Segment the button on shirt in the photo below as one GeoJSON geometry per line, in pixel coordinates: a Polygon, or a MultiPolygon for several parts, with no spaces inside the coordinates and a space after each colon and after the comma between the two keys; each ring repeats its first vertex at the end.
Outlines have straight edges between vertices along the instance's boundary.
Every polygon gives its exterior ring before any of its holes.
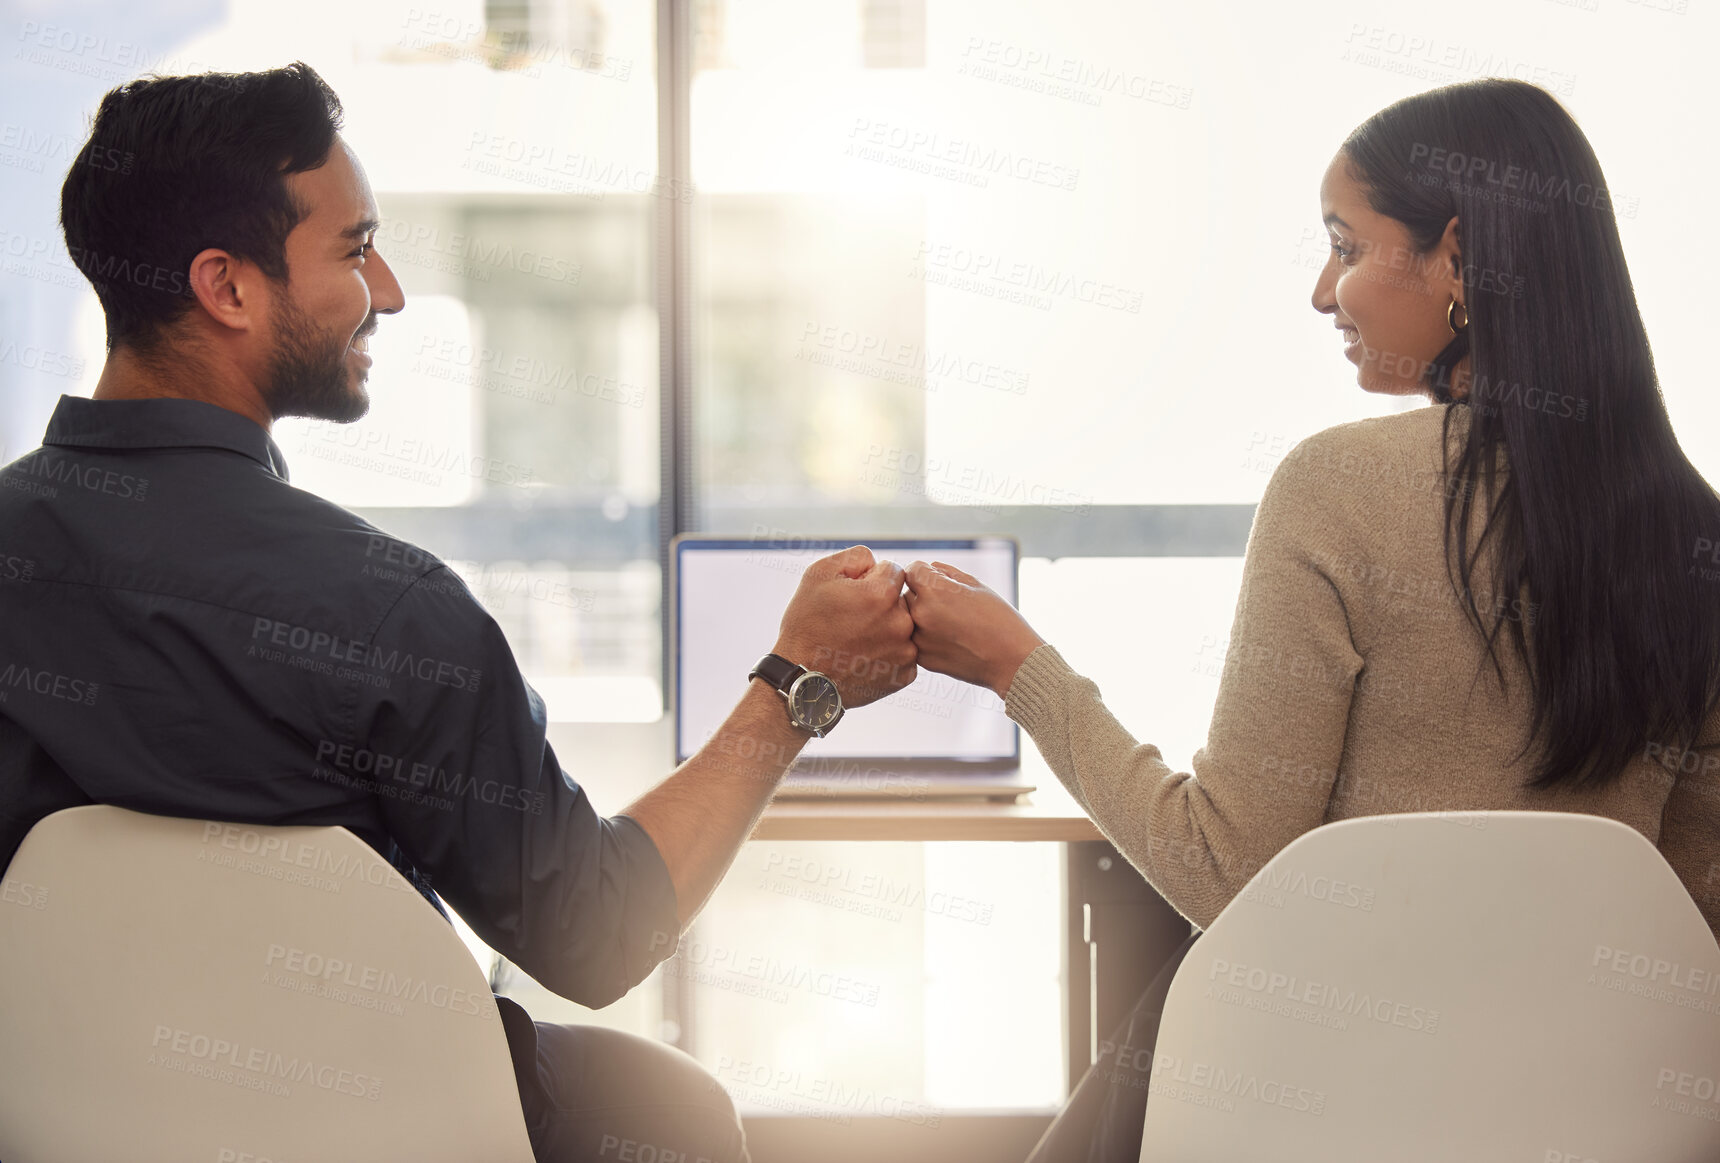
{"type": "Polygon", "coordinates": [[[672,882],[653,841],[632,818],[600,816],[548,746],[544,703],[524,680],[498,625],[443,562],[290,483],[279,447],[252,419],[205,402],[177,399],[102,401],[62,396],[39,449],[0,469],[0,868],[39,818],[66,807],[102,802],[149,813],[257,824],[346,826],[409,875],[433,904],[443,897],[487,943],[551,990],[593,1008],[617,999],[673,952],[679,928],[672,882]]]}

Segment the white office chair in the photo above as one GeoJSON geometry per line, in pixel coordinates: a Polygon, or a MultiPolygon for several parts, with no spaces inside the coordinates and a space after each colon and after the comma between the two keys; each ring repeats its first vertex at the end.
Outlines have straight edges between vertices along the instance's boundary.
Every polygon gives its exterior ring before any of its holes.
{"type": "Polygon", "coordinates": [[[1628,825],[1595,816],[1546,812],[1382,815],[1333,823],[1300,837],[1270,861],[1193,946],[1169,990],[1152,1066],[1141,1163],[1380,1163],[1519,1161],[1523,1163],[1713,1163],[1720,1154],[1720,949],[1685,888],[1656,849],[1628,825]]]}
{"type": "Polygon", "coordinates": [[[532,1162],[505,1035],[485,979],[452,927],[384,860],[345,828],[230,825],[145,815],[107,805],[55,812],[31,829],[0,882],[0,1158],[7,1163],[163,1163],[532,1162]]]}

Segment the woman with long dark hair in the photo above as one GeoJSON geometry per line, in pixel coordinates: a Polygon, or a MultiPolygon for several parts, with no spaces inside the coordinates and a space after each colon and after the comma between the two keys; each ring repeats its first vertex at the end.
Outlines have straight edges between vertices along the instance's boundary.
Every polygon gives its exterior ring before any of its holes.
{"type": "MultiPolygon", "coordinates": [[[[1680,450],[1663,403],[1600,164],[1576,122],[1550,93],[1526,82],[1486,78],[1419,93],[1379,111],[1349,135],[1326,171],[1319,194],[1332,252],[1313,289],[1313,307],[1334,320],[1364,391],[1429,396],[1435,405],[1339,425],[1302,440],[1276,469],[1256,510],[1225,667],[1207,742],[1185,774],[1130,736],[1103,705],[1098,690],[994,593],[952,566],[914,562],[908,574],[920,665],[992,688],[1105,835],[1196,927],[1206,927],[1264,863],[1299,835],[1334,819],[1403,811],[1521,809],[1576,811],[1617,818],[1657,844],[1715,930],[1720,928],[1720,498],[1680,450]]],[[[1107,1060],[1095,1065],[1034,1153],[1033,1162],[1138,1157],[1147,1075],[1107,1060]]],[[[1154,1043],[1159,1005],[1186,943],[1111,1042],[1139,1049],[1154,1043]]]]}

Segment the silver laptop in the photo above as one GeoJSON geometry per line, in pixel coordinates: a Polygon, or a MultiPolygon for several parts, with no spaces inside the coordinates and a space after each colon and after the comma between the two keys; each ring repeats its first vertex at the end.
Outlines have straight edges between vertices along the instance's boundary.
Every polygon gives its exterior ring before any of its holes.
{"type": "MultiPolygon", "coordinates": [[[[1013,538],[909,539],[763,540],[683,534],[672,547],[672,677],[677,762],[687,759],[711,736],[745,692],[748,671],[776,640],[782,614],[809,562],[854,544],[865,544],[876,556],[907,564],[916,559],[945,561],[975,576],[1012,603],[1017,601],[1019,546],[1013,538]]],[[[968,797],[1010,800],[1034,789],[1021,775],[1019,729],[1004,713],[1002,701],[991,691],[922,669],[912,685],[878,702],[849,710],[828,738],[810,740],[779,790],[777,798],[861,797],[893,800],[968,797]]]]}

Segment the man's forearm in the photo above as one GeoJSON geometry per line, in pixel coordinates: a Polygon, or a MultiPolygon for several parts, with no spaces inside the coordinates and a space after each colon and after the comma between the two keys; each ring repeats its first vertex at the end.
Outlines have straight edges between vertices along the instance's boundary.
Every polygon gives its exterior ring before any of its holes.
{"type": "Polygon", "coordinates": [[[697,753],[622,813],[637,821],[654,842],[669,871],[674,886],[680,923],[683,930],[703,907],[753,829],[781,779],[810,736],[789,724],[781,696],[764,682],[754,680],[730,716],[697,753]]]}

